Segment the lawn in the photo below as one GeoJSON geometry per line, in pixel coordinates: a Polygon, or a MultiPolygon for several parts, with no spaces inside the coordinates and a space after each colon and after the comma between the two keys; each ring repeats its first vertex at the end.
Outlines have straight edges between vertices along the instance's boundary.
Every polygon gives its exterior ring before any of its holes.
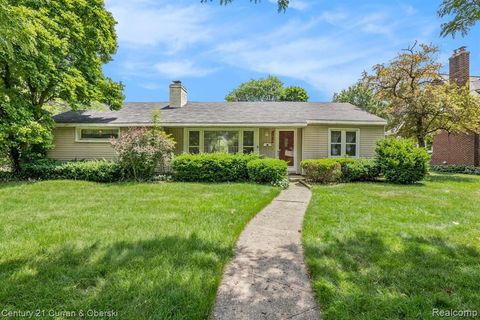
{"type": "Polygon", "coordinates": [[[48,313],[55,313],[59,319],[70,318],[60,312],[67,311],[78,312],[114,310],[117,319],[206,319],[212,307],[224,266],[231,257],[234,244],[246,223],[278,194],[278,188],[248,184],[182,184],[178,183],[158,184],[100,184],[70,181],[48,181],[36,183],[0,183],[0,310],[20,311],[43,310],[48,313]]]}
{"type": "Polygon", "coordinates": [[[434,310],[476,310],[480,317],[480,177],[461,175],[433,175],[422,184],[410,186],[401,186],[379,183],[361,183],[314,187],[312,200],[304,222],[303,239],[308,267],[311,273],[313,285],[324,319],[422,319],[439,318],[433,316],[434,310]]]}

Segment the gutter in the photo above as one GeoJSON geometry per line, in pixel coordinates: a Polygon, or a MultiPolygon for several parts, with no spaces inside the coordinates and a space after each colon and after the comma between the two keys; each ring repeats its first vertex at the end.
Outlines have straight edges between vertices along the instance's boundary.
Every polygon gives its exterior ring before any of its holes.
{"type": "MultiPolygon", "coordinates": [[[[384,126],[388,123],[386,122],[354,121],[316,120],[312,121],[308,121],[300,123],[162,123],[159,125],[166,127],[258,127],[269,128],[273,127],[292,128],[303,128],[309,125],[361,125],[384,126]]],[[[149,127],[155,125],[151,123],[56,123],[54,127],[149,127]]]]}

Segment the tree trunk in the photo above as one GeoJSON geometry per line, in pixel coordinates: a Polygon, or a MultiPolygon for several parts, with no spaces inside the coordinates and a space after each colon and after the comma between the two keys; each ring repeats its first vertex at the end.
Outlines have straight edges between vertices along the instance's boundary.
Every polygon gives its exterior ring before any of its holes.
{"type": "Polygon", "coordinates": [[[15,147],[11,147],[9,153],[12,164],[12,171],[16,174],[20,172],[21,171],[20,162],[20,153],[19,149],[15,147]]]}
{"type": "Polygon", "coordinates": [[[425,148],[426,146],[425,138],[422,136],[418,136],[417,139],[418,144],[420,148],[425,148]]]}

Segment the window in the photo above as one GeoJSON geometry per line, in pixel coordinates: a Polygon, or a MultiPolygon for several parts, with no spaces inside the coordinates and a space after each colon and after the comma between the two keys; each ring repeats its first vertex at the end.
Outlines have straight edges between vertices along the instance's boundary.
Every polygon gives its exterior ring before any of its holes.
{"type": "Polygon", "coordinates": [[[203,153],[212,153],[216,152],[229,153],[243,153],[247,154],[256,152],[258,143],[258,129],[242,130],[244,129],[201,129],[197,129],[185,130],[185,151],[192,154],[203,153]]]}
{"type": "Polygon", "coordinates": [[[341,157],[345,156],[352,157],[358,157],[358,130],[349,130],[332,129],[330,132],[330,157],[341,157]]]}
{"type": "Polygon", "coordinates": [[[342,138],[341,140],[342,132],[340,131],[331,131],[331,150],[330,155],[333,156],[341,156],[341,154],[342,138]]]}
{"type": "Polygon", "coordinates": [[[239,131],[204,131],[204,152],[207,153],[221,152],[226,153],[239,153],[239,131]]]}
{"type": "Polygon", "coordinates": [[[82,128],[77,130],[77,141],[89,141],[96,142],[94,141],[104,142],[108,141],[112,138],[118,138],[119,134],[119,128],[82,128]]]}
{"type": "Polygon", "coordinates": [[[254,131],[243,131],[243,152],[244,154],[248,154],[253,153],[255,149],[254,146],[254,131]]]}
{"type": "Polygon", "coordinates": [[[200,153],[200,132],[198,131],[189,131],[189,147],[188,152],[193,154],[197,154],[200,153]]]}
{"type": "Polygon", "coordinates": [[[346,138],[345,155],[353,157],[355,157],[357,156],[356,152],[357,148],[357,132],[355,131],[347,131],[346,133],[345,131],[346,138]]]}

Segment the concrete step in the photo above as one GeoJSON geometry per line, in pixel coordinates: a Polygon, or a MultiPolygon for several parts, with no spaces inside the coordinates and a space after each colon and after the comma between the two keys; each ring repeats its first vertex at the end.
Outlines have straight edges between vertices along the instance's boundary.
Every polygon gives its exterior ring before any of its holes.
{"type": "Polygon", "coordinates": [[[290,175],[288,176],[289,182],[295,182],[293,183],[297,182],[306,180],[305,179],[303,176],[299,175],[290,175]]]}

